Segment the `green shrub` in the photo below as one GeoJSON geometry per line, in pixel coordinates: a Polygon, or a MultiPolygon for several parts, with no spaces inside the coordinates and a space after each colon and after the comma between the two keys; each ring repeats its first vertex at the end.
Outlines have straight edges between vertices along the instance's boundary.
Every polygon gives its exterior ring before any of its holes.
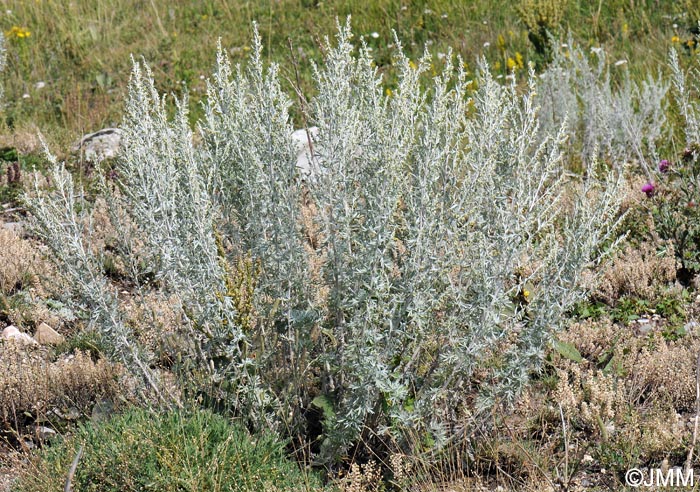
{"type": "MultiPolygon", "coordinates": [[[[337,461],[363,442],[367,431],[408,446],[444,446],[461,435],[457,428],[474,413],[514,399],[541,365],[545,350],[566,311],[582,298],[582,273],[614,240],[620,181],[612,174],[598,180],[594,163],[583,177],[567,177],[563,165],[564,130],[541,131],[535,97],[538,84],[533,72],[525,89],[499,84],[482,61],[474,89],[461,60],[448,53],[443,68],[425,87],[423,82],[431,69],[430,55],[413,62],[397,47],[394,63],[399,75],[395,92],[387,94],[368,45],[353,46],[350,25],[340,26],[336,42],[325,41],[325,63],[313,66],[316,96],[304,105],[313,150],[307,174],[300,172],[289,111],[292,101],[281,88],[277,66],[264,67],[261,38],[256,34],[248,68],[233,68],[224,50],[220,48],[200,130],[202,146],[195,146],[184,99],[172,119],[147,67],[135,64],[122,128],[124,149],[118,166],[119,192],[112,195],[112,208],[129,216],[118,236],[140,246],[139,253],[168,292],[177,293],[189,323],[184,329],[192,350],[181,357],[191,370],[183,374],[209,377],[212,396],[256,428],[270,427],[309,439],[305,420],[312,402],[323,402],[323,432],[314,449],[321,462],[337,461]],[[250,268],[230,268],[247,258],[250,268]]],[[[101,263],[85,245],[90,208],[77,209],[78,196],[65,169],[56,167],[53,194],[41,193],[31,204],[43,237],[76,287],[76,296],[93,309],[95,322],[127,366],[157,385],[146,364],[149,358],[131,336],[112,286],[102,277],[101,263]]],[[[134,264],[138,258],[126,256],[123,264],[134,264]]]]}
{"type": "Polygon", "coordinates": [[[42,451],[20,479],[15,489],[19,492],[62,490],[72,462],[79,449],[83,445],[83,452],[72,480],[73,490],[82,491],[118,492],[151,490],[160,492],[269,491],[319,490],[318,480],[314,476],[303,473],[296,464],[284,456],[284,445],[270,435],[251,436],[248,431],[220,416],[207,411],[155,413],[139,409],[135,409],[101,424],[87,424],[79,428],[73,436],[42,451]]]}

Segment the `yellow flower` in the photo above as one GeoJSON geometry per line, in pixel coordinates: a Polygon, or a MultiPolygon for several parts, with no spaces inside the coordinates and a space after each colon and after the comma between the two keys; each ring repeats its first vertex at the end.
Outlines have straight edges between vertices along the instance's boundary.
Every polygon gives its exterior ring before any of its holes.
{"type": "Polygon", "coordinates": [[[627,36],[629,32],[629,28],[627,23],[624,23],[622,27],[622,32],[623,36],[627,36]]]}
{"type": "Polygon", "coordinates": [[[678,43],[680,42],[680,38],[676,35],[675,35],[671,38],[671,42],[674,43],[678,43]]]}
{"type": "Polygon", "coordinates": [[[497,38],[497,45],[500,50],[505,50],[506,42],[504,36],[501,34],[499,34],[497,38]]]}
{"type": "Polygon", "coordinates": [[[501,65],[500,61],[496,61],[494,64],[494,70],[498,71],[499,70],[501,69],[501,65]]]}
{"type": "Polygon", "coordinates": [[[509,71],[510,71],[514,70],[517,66],[517,65],[516,61],[512,58],[509,57],[507,60],[506,65],[509,71]]]}
{"type": "Polygon", "coordinates": [[[527,299],[531,294],[529,290],[524,290],[523,292],[523,296],[527,299]]]}
{"type": "Polygon", "coordinates": [[[391,89],[390,88],[386,88],[385,93],[387,97],[391,97],[393,93],[391,89]]]}
{"type": "Polygon", "coordinates": [[[415,70],[416,68],[417,70],[417,66],[415,62],[411,60],[409,62],[409,66],[410,68],[415,70]]]}
{"type": "Polygon", "coordinates": [[[31,32],[25,28],[17,26],[13,26],[10,30],[5,32],[7,38],[13,38],[21,39],[26,38],[31,36],[31,32]]]}
{"type": "Polygon", "coordinates": [[[516,64],[519,69],[523,69],[524,67],[524,63],[522,55],[518,52],[516,52],[515,55],[515,60],[516,64]]]}

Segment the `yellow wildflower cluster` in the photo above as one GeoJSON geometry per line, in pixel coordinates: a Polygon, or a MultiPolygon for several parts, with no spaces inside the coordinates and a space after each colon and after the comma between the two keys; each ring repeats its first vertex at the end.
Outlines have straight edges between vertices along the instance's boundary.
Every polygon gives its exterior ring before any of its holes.
{"type": "Polygon", "coordinates": [[[14,38],[21,39],[26,38],[31,36],[31,32],[27,29],[23,27],[13,26],[10,30],[5,32],[5,36],[9,39],[14,38]]]}
{"type": "Polygon", "coordinates": [[[520,70],[524,68],[524,63],[522,55],[517,51],[513,57],[508,57],[506,64],[509,71],[520,70]]]}

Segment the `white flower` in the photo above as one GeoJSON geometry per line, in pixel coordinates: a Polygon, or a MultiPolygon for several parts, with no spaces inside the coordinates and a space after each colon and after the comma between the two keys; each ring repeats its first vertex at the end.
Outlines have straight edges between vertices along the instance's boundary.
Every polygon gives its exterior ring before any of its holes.
{"type": "Polygon", "coordinates": [[[620,66],[628,63],[627,60],[623,59],[617,61],[613,64],[616,66],[620,66]]]}
{"type": "Polygon", "coordinates": [[[375,39],[379,38],[379,33],[378,33],[375,31],[370,34],[371,37],[375,39]]]}
{"type": "Polygon", "coordinates": [[[484,48],[488,48],[490,45],[490,41],[489,43],[488,41],[484,43],[483,46],[484,48]]]}
{"type": "Polygon", "coordinates": [[[441,16],[442,19],[447,19],[448,17],[449,16],[445,13],[444,12],[441,16]]]}
{"type": "Polygon", "coordinates": [[[603,48],[601,47],[591,47],[591,54],[594,54],[599,56],[602,52],[603,54],[603,48]]]}
{"type": "Polygon", "coordinates": [[[437,58],[440,60],[444,59],[446,55],[444,54],[446,53],[438,52],[437,54],[437,58]]]}
{"type": "Polygon", "coordinates": [[[41,89],[45,87],[46,85],[46,83],[42,81],[40,81],[36,83],[35,86],[36,89],[41,89]]]}
{"type": "Polygon", "coordinates": [[[22,96],[23,99],[29,99],[30,97],[31,96],[27,93],[24,93],[22,96]]]}

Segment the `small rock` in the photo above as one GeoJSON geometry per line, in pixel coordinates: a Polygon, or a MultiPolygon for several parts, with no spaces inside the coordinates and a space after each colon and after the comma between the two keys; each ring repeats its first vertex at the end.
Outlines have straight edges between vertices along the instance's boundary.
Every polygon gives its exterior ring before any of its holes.
{"type": "Polygon", "coordinates": [[[14,233],[19,236],[23,235],[24,229],[24,224],[20,222],[5,222],[2,224],[2,228],[9,231],[14,233]]]}
{"type": "Polygon", "coordinates": [[[690,321],[684,325],[684,329],[687,334],[689,334],[696,333],[700,328],[700,324],[696,321],[690,321]]]}
{"type": "Polygon", "coordinates": [[[52,327],[45,323],[41,323],[36,329],[36,331],[34,335],[34,339],[39,343],[43,345],[57,345],[63,342],[65,339],[62,335],[55,331],[52,327]]]}
{"type": "Polygon", "coordinates": [[[312,160],[311,149],[311,144],[313,144],[318,135],[319,131],[318,127],[310,127],[307,134],[307,129],[301,129],[297,130],[292,133],[292,140],[296,143],[297,149],[297,161],[296,165],[301,175],[305,178],[313,178],[318,172],[317,165],[318,157],[312,160]],[[310,145],[309,138],[312,140],[310,145]]]}
{"type": "Polygon", "coordinates": [[[635,321],[636,330],[639,335],[645,335],[650,332],[653,328],[652,324],[648,318],[641,318],[635,321]]]}
{"type": "Polygon", "coordinates": [[[23,446],[24,447],[29,450],[32,450],[36,448],[36,445],[30,440],[25,439],[21,441],[21,442],[23,446]]]}
{"type": "Polygon", "coordinates": [[[56,431],[48,427],[44,426],[36,426],[34,430],[35,435],[40,441],[44,441],[52,438],[57,435],[56,431]]]}
{"type": "Polygon", "coordinates": [[[3,331],[1,335],[2,338],[8,340],[13,340],[19,343],[32,345],[36,345],[37,343],[32,337],[24,333],[20,332],[18,328],[11,325],[6,327],[3,331]]]}
{"type": "Polygon", "coordinates": [[[615,433],[616,429],[614,423],[609,423],[609,424],[605,426],[606,430],[609,435],[613,435],[615,433]]]}
{"type": "Polygon", "coordinates": [[[80,411],[75,407],[70,407],[64,412],[60,412],[54,409],[54,413],[58,415],[64,420],[78,420],[82,415],[80,411]]]}
{"type": "Polygon", "coordinates": [[[73,147],[75,151],[82,150],[84,156],[86,160],[95,163],[101,162],[104,159],[116,157],[121,144],[121,130],[117,128],[106,128],[93,133],[83,136],[79,143],[73,147]]]}

